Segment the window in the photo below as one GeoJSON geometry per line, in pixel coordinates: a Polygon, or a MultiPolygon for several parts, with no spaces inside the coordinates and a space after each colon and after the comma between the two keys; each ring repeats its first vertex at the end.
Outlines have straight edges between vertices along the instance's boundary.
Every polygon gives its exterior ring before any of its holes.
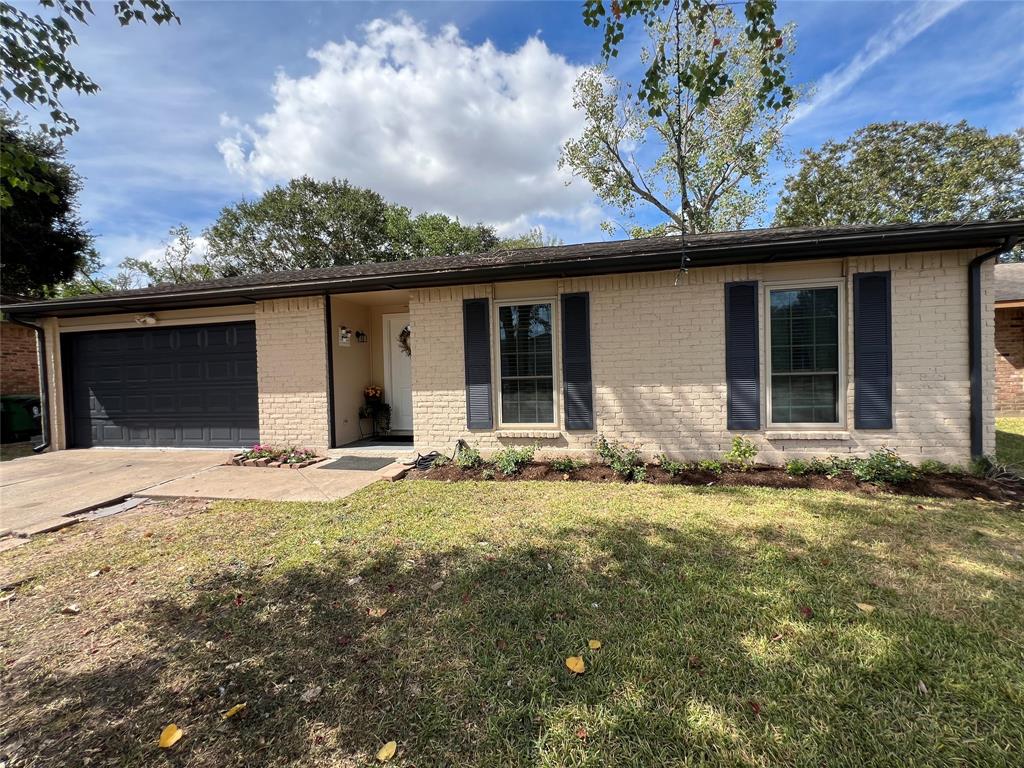
{"type": "Polygon", "coordinates": [[[840,424],[840,390],[841,350],[840,337],[841,298],[839,284],[769,288],[770,379],[769,418],[772,424],[840,424]]]}
{"type": "Polygon", "coordinates": [[[553,424],[555,419],[552,303],[518,303],[497,306],[497,329],[499,352],[501,407],[501,422],[505,424],[553,424]]]}

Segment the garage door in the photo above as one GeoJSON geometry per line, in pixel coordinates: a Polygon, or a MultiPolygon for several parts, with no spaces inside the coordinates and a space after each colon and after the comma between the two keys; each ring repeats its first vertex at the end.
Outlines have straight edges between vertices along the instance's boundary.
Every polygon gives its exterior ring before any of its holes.
{"type": "Polygon", "coordinates": [[[237,447],[258,442],[258,412],[255,323],[237,323],[65,334],[63,342],[70,400],[70,442],[76,446],[237,447]]]}

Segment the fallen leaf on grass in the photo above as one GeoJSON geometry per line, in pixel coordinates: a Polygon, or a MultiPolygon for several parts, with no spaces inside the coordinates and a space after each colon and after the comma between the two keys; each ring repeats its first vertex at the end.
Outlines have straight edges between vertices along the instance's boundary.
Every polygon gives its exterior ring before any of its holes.
{"type": "Polygon", "coordinates": [[[158,743],[159,747],[165,749],[169,749],[181,739],[183,735],[183,730],[173,723],[165,727],[161,732],[158,743]]]}
{"type": "Polygon", "coordinates": [[[759,717],[761,713],[761,706],[758,702],[754,701],[750,701],[749,704],[751,708],[752,712],[755,717],[759,717]]]}
{"type": "Polygon", "coordinates": [[[310,703],[316,700],[322,692],[322,687],[318,686],[310,686],[301,694],[300,699],[305,703],[310,703]]]}
{"type": "Polygon", "coordinates": [[[864,603],[856,603],[857,608],[866,614],[870,614],[874,612],[875,606],[870,604],[864,603]]]}
{"type": "Polygon", "coordinates": [[[101,568],[91,572],[87,575],[91,578],[95,578],[110,571],[110,566],[102,566],[101,568]]]}
{"type": "Polygon", "coordinates": [[[576,736],[581,740],[586,740],[589,734],[587,730],[584,726],[580,726],[576,731],[576,736]]]}
{"type": "Polygon", "coordinates": [[[583,674],[586,668],[585,663],[582,657],[574,656],[566,657],[565,664],[568,669],[577,674],[583,674]]]}
{"type": "Polygon", "coordinates": [[[81,611],[80,607],[77,604],[73,603],[68,605],[67,605],[61,609],[61,613],[65,615],[78,615],[81,611]]]}
{"type": "Polygon", "coordinates": [[[431,584],[430,587],[431,591],[438,592],[443,586],[444,582],[440,580],[431,584]]]}
{"type": "Polygon", "coordinates": [[[368,615],[373,618],[380,618],[387,614],[388,609],[383,607],[376,607],[368,609],[368,615]]]}
{"type": "Polygon", "coordinates": [[[397,748],[397,743],[394,741],[389,741],[380,748],[376,756],[379,761],[384,762],[388,761],[395,755],[397,748]]]}
{"type": "Polygon", "coordinates": [[[247,704],[244,702],[235,705],[222,715],[222,720],[226,720],[232,717],[245,709],[247,704]]]}
{"type": "Polygon", "coordinates": [[[813,609],[806,605],[800,607],[799,610],[800,615],[805,619],[809,619],[813,618],[814,614],[813,609]]]}
{"type": "Polygon", "coordinates": [[[917,686],[918,690],[922,695],[926,695],[929,693],[929,689],[923,681],[919,681],[917,686]]]}
{"type": "Polygon", "coordinates": [[[590,650],[598,650],[602,647],[602,643],[600,640],[592,639],[588,641],[588,646],[590,650]]]}

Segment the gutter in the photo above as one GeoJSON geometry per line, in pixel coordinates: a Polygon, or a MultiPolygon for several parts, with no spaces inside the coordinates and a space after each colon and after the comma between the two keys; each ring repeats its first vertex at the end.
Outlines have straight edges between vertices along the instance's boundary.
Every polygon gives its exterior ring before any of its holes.
{"type": "Polygon", "coordinates": [[[1020,236],[1008,236],[1000,246],[975,257],[968,265],[968,312],[970,399],[970,452],[973,460],[984,456],[983,439],[984,430],[983,395],[982,320],[981,266],[987,261],[1009,251],[1021,240],[1020,236]]]}
{"type": "Polygon", "coordinates": [[[21,320],[12,315],[8,315],[8,320],[15,324],[35,331],[37,342],[37,365],[39,378],[42,442],[33,448],[33,453],[40,453],[46,450],[50,444],[50,425],[48,380],[46,356],[45,331],[41,326],[21,320]]]}

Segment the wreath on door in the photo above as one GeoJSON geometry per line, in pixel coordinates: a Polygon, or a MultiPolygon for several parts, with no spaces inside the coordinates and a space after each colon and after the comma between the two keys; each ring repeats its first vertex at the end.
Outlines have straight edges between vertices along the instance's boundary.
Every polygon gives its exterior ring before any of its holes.
{"type": "Polygon", "coordinates": [[[411,356],[411,346],[410,342],[411,336],[411,324],[406,324],[401,331],[397,338],[401,351],[408,356],[411,356]]]}

